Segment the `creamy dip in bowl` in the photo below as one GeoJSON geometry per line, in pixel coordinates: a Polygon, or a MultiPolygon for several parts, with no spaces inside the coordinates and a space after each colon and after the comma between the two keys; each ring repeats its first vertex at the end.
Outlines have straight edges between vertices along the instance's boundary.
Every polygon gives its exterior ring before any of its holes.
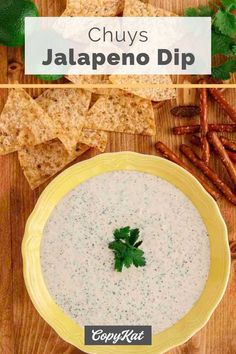
{"type": "Polygon", "coordinates": [[[153,332],[153,345],[148,347],[122,347],[122,352],[131,354],[146,353],[161,353],[185,341],[205,324],[222,297],[228,280],[230,261],[226,227],[215,202],[205,191],[195,178],[181,168],[161,158],[126,152],[128,153],[105,154],[69,168],[53,181],[45,190],[27,224],[22,248],[24,263],[24,275],[28,291],[35,306],[47,322],[66,340],[87,352],[100,354],[121,353],[120,347],[112,346],[87,348],[83,343],[83,325],[151,325],[153,332]],[[138,268],[133,265],[118,272],[114,270],[114,254],[108,246],[114,240],[113,231],[126,226],[139,229],[146,265],[138,268]]]}
{"type": "Polygon", "coordinates": [[[65,196],[58,204],[51,215],[45,227],[41,247],[41,262],[44,278],[50,293],[58,305],[80,325],[152,325],[153,333],[163,331],[181,319],[192,307],[202,293],[208,275],[210,260],[210,247],[206,228],[197,210],[189,199],[178,189],[167,181],[153,175],[132,171],[116,171],[96,176],[79,185],[65,196]],[[146,264],[143,268],[130,267],[119,273],[114,270],[114,257],[108,245],[112,238],[113,230],[127,225],[139,229],[143,241],[142,248],[145,254],[146,264]]]}

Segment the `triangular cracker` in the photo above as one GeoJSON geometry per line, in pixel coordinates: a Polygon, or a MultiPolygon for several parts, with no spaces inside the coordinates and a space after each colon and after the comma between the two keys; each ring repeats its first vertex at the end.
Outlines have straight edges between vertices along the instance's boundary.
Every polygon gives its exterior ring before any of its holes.
{"type": "Polygon", "coordinates": [[[56,137],[56,132],[54,124],[52,120],[49,116],[32,98],[26,91],[20,88],[15,89],[10,89],[7,100],[0,117],[0,154],[6,154],[18,150],[24,146],[33,146],[54,138],[56,137]]]}
{"type": "Polygon", "coordinates": [[[107,145],[108,135],[107,133],[103,131],[86,129],[84,128],[79,136],[78,141],[80,143],[82,143],[87,145],[90,147],[96,148],[102,152],[104,152],[106,148],[107,145]]]}
{"type": "Polygon", "coordinates": [[[161,8],[155,7],[149,3],[145,3],[139,0],[125,0],[124,10],[123,12],[123,16],[132,17],[167,17],[165,16],[174,17],[179,15],[161,8]]]}
{"type": "MultiPolygon", "coordinates": [[[[68,0],[66,9],[61,16],[66,17],[64,16],[73,17],[88,16],[100,17],[115,16],[119,14],[123,11],[124,5],[124,0],[68,0]]],[[[102,84],[109,83],[109,75],[67,75],[66,78],[70,81],[77,85],[84,84],[102,84]]],[[[103,94],[110,95],[119,93],[119,89],[114,89],[92,88],[88,88],[88,90],[94,93],[99,94],[103,94]]]]}
{"type": "Polygon", "coordinates": [[[145,100],[136,96],[103,96],[98,99],[89,111],[86,118],[85,125],[86,128],[90,129],[129,133],[136,134],[151,135],[155,135],[156,130],[155,126],[154,113],[151,101],[145,100]]]}
{"type": "Polygon", "coordinates": [[[82,16],[103,17],[116,16],[122,12],[124,7],[124,0],[69,0],[67,4],[67,7],[62,16],[68,16],[73,17],[82,16]]]}
{"type": "Polygon", "coordinates": [[[19,161],[24,173],[24,174],[30,185],[31,189],[35,189],[36,188],[43,183],[48,179],[63,169],[67,165],[79,156],[85,152],[90,148],[87,146],[82,144],[78,144],[77,148],[78,149],[71,154],[70,155],[63,145],[57,138],[48,142],[32,147],[25,148],[19,151],[18,154],[19,161]]]}
{"type": "MultiPolygon", "coordinates": [[[[111,84],[111,82],[109,79],[109,75],[69,75],[65,76],[68,80],[77,85],[82,85],[87,84],[91,85],[102,84],[111,84]]],[[[96,88],[91,87],[85,88],[93,93],[100,95],[117,95],[125,93],[122,90],[114,88],[96,88]]]]}
{"type": "MultiPolygon", "coordinates": [[[[144,3],[138,0],[126,0],[124,9],[123,16],[132,17],[139,17],[174,16],[178,16],[173,13],[160,8],[153,7],[152,5],[144,3]]],[[[164,84],[168,85],[173,84],[169,75],[111,75],[109,80],[115,84],[164,84]]],[[[134,88],[124,88],[125,91],[132,93],[144,98],[149,99],[153,101],[159,101],[171,99],[175,97],[175,90],[171,88],[162,89],[160,88],[143,88],[138,89],[134,88]]]]}
{"type": "Polygon", "coordinates": [[[80,89],[62,89],[49,89],[43,92],[43,94],[38,97],[36,101],[49,115],[53,120],[56,126],[57,132],[57,136],[61,141],[69,152],[73,150],[77,143],[83,127],[85,118],[85,115],[88,111],[91,99],[91,92],[80,89]]]}
{"type": "Polygon", "coordinates": [[[125,88],[125,85],[134,84],[151,84],[149,85],[156,84],[162,84],[171,85],[172,83],[171,79],[169,75],[111,75],[110,80],[115,84],[124,85],[124,90],[128,92],[149,100],[157,102],[158,101],[168,100],[173,98],[177,95],[175,89],[169,88],[148,88],[150,87],[130,88],[132,87],[125,88]]]}

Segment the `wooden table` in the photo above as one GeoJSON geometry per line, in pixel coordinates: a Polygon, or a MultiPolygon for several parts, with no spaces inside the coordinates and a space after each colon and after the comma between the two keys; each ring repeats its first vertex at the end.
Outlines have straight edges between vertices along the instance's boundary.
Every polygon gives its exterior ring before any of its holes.
{"type": "MultiPolygon", "coordinates": [[[[83,353],[60,339],[54,331],[39,315],[31,303],[24,284],[22,270],[21,243],[24,231],[25,223],[45,185],[35,191],[31,191],[24,177],[19,165],[16,153],[0,158],[0,297],[0,354],[42,354],[83,353]]],[[[236,353],[236,297],[235,293],[236,281],[236,261],[232,265],[231,276],[227,291],[223,299],[206,326],[187,343],[169,352],[169,354],[185,353],[194,354],[231,354],[236,353]]],[[[180,124],[179,120],[172,117],[169,112],[171,103],[167,103],[157,111],[156,117],[157,125],[157,136],[153,138],[120,134],[111,134],[107,148],[108,152],[129,150],[149,154],[155,154],[154,141],[161,140],[178,152],[178,145],[183,141],[188,141],[187,137],[176,137],[171,134],[170,127],[180,124]]],[[[9,62],[22,60],[18,49],[0,47],[0,83],[8,83],[7,68],[9,62]]],[[[220,200],[219,204],[228,227],[230,240],[236,240],[236,208],[224,200],[220,200]]],[[[42,16],[59,15],[65,7],[65,0],[37,0],[42,16]]],[[[169,1],[155,1],[160,6],[164,6],[170,10],[181,13],[183,6],[202,4],[207,1],[184,0],[180,1],[169,1]]],[[[216,122],[229,122],[228,119],[215,103],[210,105],[210,120],[216,122]]],[[[219,162],[214,159],[210,163],[224,179],[228,181],[227,175],[219,162]]],[[[236,107],[236,90],[228,89],[224,94],[236,107]]],[[[0,88],[0,111],[3,107],[7,94],[7,90],[0,88]]],[[[30,83],[38,83],[39,81],[30,77],[24,77],[21,82],[30,83]]],[[[83,155],[83,159],[89,158],[97,154],[92,150],[83,155]]],[[[30,93],[34,96],[38,94],[38,89],[31,89],[30,93]]]]}

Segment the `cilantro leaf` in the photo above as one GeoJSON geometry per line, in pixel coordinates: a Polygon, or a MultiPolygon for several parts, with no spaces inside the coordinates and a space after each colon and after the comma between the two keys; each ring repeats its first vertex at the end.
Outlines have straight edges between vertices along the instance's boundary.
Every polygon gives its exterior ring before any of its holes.
{"type": "Polygon", "coordinates": [[[131,250],[132,249],[127,248],[126,255],[123,261],[125,267],[129,268],[133,263],[133,256],[131,250]]]}
{"type": "Polygon", "coordinates": [[[213,10],[208,6],[200,6],[196,8],[191,8],[191,7],[184,10],[184,15],[188,17],[212,17],[213,15],[213,10]]]}
{"type": "Polygon", "coordinates": [[[189,17],[198,17],[198,9],[196,8],[186,8],[184,11],[184,16],[189,17]]]}
{"type": "Polygon", "coordinates": [[[219,10],[218,10],[215,16],[215,20],[214,25],[217,26],[221,33],[223,34],[231,37],[235,35],[236,31],[236,19],[234,15],[227,11],[223,9],[219,10]]]}
{"type": "Polygon", "coordinates": [[[223,5],[228,11],[233,10],[236,8],[236,0],[221,0],[222,5],[223,5]]]}
{"type": "Polygon", "coordinates": [[[113,252],[115,257],[114,268],[117,272],[122,272],[123,267],[129,268],[132,264],[136,267],[141,267],[146,265],[146,261],[144,256],[144,252],[138,248],[142,243],[144,241],[138,241],[139,236],[140,232],[139,229],[132,229],[131,230],[129,226],[114,230],[113,235],[115,240],[110,242],[108,246],[113,252]]]}
{"type": "Polygon", "coordinates": [[[234,59],[229,59],[222,64],[218,66],[213,67],[212,70],[212,75],[215,79],[226,80],[230,79],[230,74],[236,71],[236,60],[234,59]]]}
{"type": "Polygon", "coordinates": [[[232,38],[221,33],[214,29],[212,29],[212,55],[221,54],[228,56],[226,55],[232,55],[234,54],[233,49],[235,42],[232,38]]]}
{"type": "Polygon", "coordinates": [[[212,17],[213,15],[213,10],[208,6],[199,6],[198,8],[199,12],[198,16],[203,17],[212,17]]]}
{"type": "Polygon", "coordinates": [[[122,272],[123,264],[123,262],[121,258],[118,257],[120,256],[116,256],[115,261],[115,268],[118,272],[122,272]]]}
{"type": "Polygon", "coordinates": [[[194,8],[189,8],[185,9],[184,14],[185,16],[196,17],[196,16],[201,17],[208,16],[212,17],[212,58],[216,55],[223,55],[226,57],[226,61],[222,64],[218,66],[212,68],[212,76],[217,79],[226,80],[230,78],[231,73],[236,72],[235,57],[236,59],[236,17],[231,11],[236,9],[236,0],[221,0],[220,5],[214,3],[210,3],[210,6],[201,6],[194,8]]]}
{"type": "Polygon", "coordinates": [[[139,267],[147,265],[146,264],[146,263],[145,259],[143,255],[144,255],[144,252],[142,250],[138,249],[137,248],[135,252],[133,252],[133,265],[134,263],[135,267],[139,267]]]}
{"type": "Polygon", "coordinates": [[[116,240],[121,240],[119,239],[127,240],[129,237],[130,231],[130,227],[128,226],[123,228],[117,229],[113,232],[115,233],[113,233],[116,240]]]}
{"type": "Polygon", "coordinates": [[[133,246],[138,239],[139,237],[139,229],[133,229],[131,230],[130,231],[129,244],[133,246]]]}
{"type": "Polygon", "coordinates": [[[115,253],[121,256],[124,256],[126,251],[126,248],[124,243],[123,242],[113,241],[109,243],[109,248],[113,250],[114,252],[115,253]]]}

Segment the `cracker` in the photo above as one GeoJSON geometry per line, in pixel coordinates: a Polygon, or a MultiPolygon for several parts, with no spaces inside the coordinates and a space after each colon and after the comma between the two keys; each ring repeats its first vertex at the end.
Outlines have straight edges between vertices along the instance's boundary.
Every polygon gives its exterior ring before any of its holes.
{"type": "Polygon", "coordinates": [[[91,17],[89,16],[97,17],[99,16],[104,17],[115,16],[119,14],[123,11],[124,5],[124,0],[68,0],[66,9],[62,15],[63,16],[75,17],[80,16],[86,16],[91,17]]]}
{"type": "MultiPolygon", "coordinates": [[[[109,75],[67,75],[66,78],[73,83],[77,85],[92,84],[90,85],[103,84],[111,84],[111,82],[109,79],[109,75]]],[[[100,95],[117,95],[125,93],[122,90],[114,88],[94,88],[85,88],[93,93],[100,95]]]]}
{"type": "MultiPolygon", "coordinates": [[[[171,16],[177,16],[177,14],[171,12],[160,8],[155,7],[150,4],[142,2],[138,0],[125,0],[125,4],[124,9],[123,16],[130,17],[148,17],[171,16]]],[[[109,80],[115,84],[173,84],[169,75],[111,75],[109,80]]],[[[138,89],[134,88],[123,89],[126,91],[147,99],[154,101],[159,101],[171,99],[175,97],[175,90],[171,88],[162,89],[160,88],[142,88],[138,89]]]]}
{"type": "Polygon", "coordinates": [[[56,137],[56,132],[54,123],[47,113],[45,113],[41,107],[37,104],[27,92],[20,88],[15,89],[10,89],[7,100],[0,117],[0,154],[6,154],[18,150],[24,146],[33,146],[52,139],[56,137]]]}
{"type": "Polygon", "coordinates": [[[32,190],[36,188],[61,170],[67,165],[79,156],[81,155],[89,149],[89,147],[83,144],[78,144],[77,150],[70,154],[68,152],[65,148],[63,144],[57,138],[48,142],[32,147],[28,147],[23,149],[18,152],[18,156],[20,164],[23,170],[24,174],[32,190]]]}
{"type": "MultiPolygon", "coordinates": [[[[92,16],[97,17],[115,16],[122,12],[124,7],[124,0],[67,0],[67,9],[63,12],[62,16],[76,17],[79,16],[92,16]]],[[[77,85],[86,84],[105,84],[110,83],[108,75],[67,75],[66,78],[70,81],[77,85]]],[[[104,94],[108,95],[119,94],[120,90],[116,89],[90,88],[87,89],[93,93],[100,94],[104,94]]]]}
{"type": "Polygon", "coordinates": [[[83,129],[78,139],[78,142],[81,143],[88,145],[90,147],[96,148],[102,152],[104,152],[106,148],[108,139],[108,135],[107,133],[103,131],[95,130],[83,129]]]}
{"type": "Polygon", "coordinates": [[[154,113],[151,101],[145,100],[136,96],[102,96],[97,100],[88,113],[85,122],[85,127],[89,129],[129,133],[134,134],[151,135],[155,135],[156,130],[155,126],[154,113]]]}
{"type": "Polygon", "coordinates": [[[172,17],[178,16],[178,15],[174,13],[161,8],[155,7],[148,3],[145,3],[138,0],[125,0],[124,10],[123,12],[123,16],[132,17],[163,17],[167,16],[172,17]]]}
{"type": "MultiPolygon", "coordinates": [[[[134,84],[166,84],[171,85],[172,83],[170,76],[166,75],[111,75],[110,80],[115,84],[125,85],[134,84]]],[[[124,87],[124,90],[128,92],[149,100],[154,101],[160,101],[172,99],[176,96],[176,91],[172,88],[154,88],[144,87],[138,88],[124,87]]]]}
{"type": "Polygon", "coordinates": [[[38,97],[36,101],[49,115],[53,120],[55,124],[57,131],[57,136],[61,141],[69,152],[74,150],[77,143],[84,124],[85,116],[89,108],[90,103],[91,99],[91,92],[80,89],[76,89],[49,89],[43,92],[43,94],[38,97]]]}

